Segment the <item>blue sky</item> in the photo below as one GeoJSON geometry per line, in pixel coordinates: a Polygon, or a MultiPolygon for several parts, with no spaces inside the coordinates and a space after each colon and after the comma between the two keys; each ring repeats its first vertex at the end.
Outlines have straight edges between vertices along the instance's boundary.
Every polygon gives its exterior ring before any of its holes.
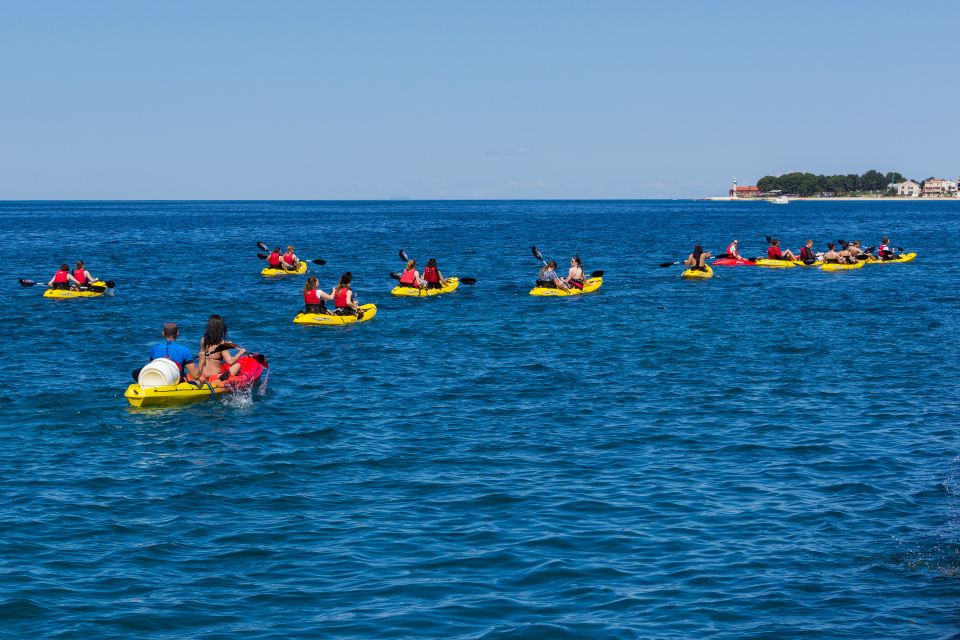
{"type": "Polygon", "coordinates": [[[947,2],[929,2],[915,8],[893,2],[680,2],[558,1],[124,2],[7,2],[0,9],[0,199],[182,199],[603,198],[692,197],[722,194],[732,177],[751,184],[764,174],[801,170],[828,173],[898,170],[914,178],[960,174],[957,60],[960,10],[947,2]]]}

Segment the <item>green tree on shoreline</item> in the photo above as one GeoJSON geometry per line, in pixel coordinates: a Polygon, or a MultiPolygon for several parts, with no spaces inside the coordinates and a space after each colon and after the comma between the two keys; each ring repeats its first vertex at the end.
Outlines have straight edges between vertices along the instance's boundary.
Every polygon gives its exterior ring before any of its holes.
{"type": "Polygon", "coordinates": [[[898,172],[889,172],[885,174],[872,169],[862,174],[840,174],[827,176],[822,174],[818,175],[807,172],[796,172],[775,176],[765,176],[757,181],[757,187],[763,192],[779,191],[800,196],[810,196],[828,192],[837,195],[853,195],[863,193],[881,193],[887,191],[889,184],[905,181],[904,176],[898,172]]]}

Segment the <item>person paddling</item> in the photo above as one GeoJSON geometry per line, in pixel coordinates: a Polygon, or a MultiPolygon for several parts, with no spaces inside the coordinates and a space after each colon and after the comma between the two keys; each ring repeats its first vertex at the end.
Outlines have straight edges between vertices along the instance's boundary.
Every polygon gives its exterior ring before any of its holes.
{"type": "Polygon", "coordinates": [[[894,250],[890,246],[890,241],[889,237],[884,236],[881,241],[881,242],[877,248],[877,256],[881,261],[884,260],[894,259],[896,256],[894,250]]]}
{"type": "Polygon", "coordinates": [[[85,269],[84,260],[77,260],[75,267],[72,274],[77,283],[78,287],[86,287],[97,280],[85,269]]]}
{"type": "Polygon", "coordinates": [[[289,245],[286,251],[282,257],[282,268],[287,271],[297,271],[299,268],[299,260],[295,253],[294,245],[289,245]]]}
{"type": "Polygon", "coordinates": [[[568,286],[583,290],[586,280],[581,259],[577,256],[572,256],[570,263],[570,267],[566,279],[568,286]]]}
{"type": "Polygon", "coordinates": [[[279,270],[283,269],[282,265],[281,256],[281,251],[280,247],[275,247],[272,251],[267,258],[268,264],[271,269],[279,270]]]}
{"type": "Polygon", "coordinates": [[[556,288],[568,291],[570,288],[558,275],[556,271],[557,267],[557,263],[551,260],[540,269],[537,284],[537,286],[552,288],[556,288]]]}
{"type": "MultiPolygon", "coordinates": [[[[199,378],[199,372],[192,353],[188,348],[177,342],[180,332],[178,325],[172,322],[168,322],[163,325],[161,335],[165,339],[163,343],[156,344],[151,347],[149,358],[151,362],[158,359],[163,358],[173,361],[178,366],[181,381],[186,380],[188,375],[194,379],[199,378]]],[[[134,380],[138,382],[141,369],[135,370],[132,374],[134,380]]]]}
{"type": "Polygon", "coordinates": [[[406,262],[404,269],[400,277],[399,282],[400,286],[412,288],[426,288],[420,274],[416,269],[416,261],[411,259],[406,262]]]}
{"type": "Polygon", "coordinates": [[[692,269],[702,271],[706,271],[705,262],[707,258],[713,257],[711,253],[704,250],[701,245],[696,244],[693,251],[684,261],[684,265],[692,269]]]}
{"type": "Polygon", "coordinates": [[[430,258],[428,261],[423,273],[422,280],[425,284],[426,288],[431,289],[438,289],[443,287],[446,285],[446,281],[438,269],[436,258],[430,258]]]}
{"type": "Polygon", "coordinates": [[[69,267],[66,263],[62,263],[59,269],[47,284],[47,286],[56,289],[60,289],[69,290],[73,286],[79,286],[79,281],[69,272],[69,267]]]}
{"type": "Polygon", "coordinates": [[[325,300],[334,301],[334,296],[323,291],[318,288],[318,278],[315,276],[309,276],[304,287],[303,295],[305,306],[305,312],[309,314],[330,314],[325,304],[325,300]]]}
{"type": "Polygon", "coordinates": [[[229,351],[236,346],[226,342],[228,331],[227,326],[223,318],[215,313],[209,317],[205,332],[200,343],[200,354],[199,359],[200,379],[206,381],[219,379],[223,380],[239,374],[241,366],[238,360],[247,351],[240,347],[233,356],[229,351]]]}
{"type": "Polygon", "coordinates": [[[362,319],[363,313],[356,301],[355,297],[351,288],[352,276],[352,272],[346,272],[341,277],[337,285],[333,291],[333,299],[335,307],[335,313],[341,315],[356,314],[358,318],[362,319]]]}

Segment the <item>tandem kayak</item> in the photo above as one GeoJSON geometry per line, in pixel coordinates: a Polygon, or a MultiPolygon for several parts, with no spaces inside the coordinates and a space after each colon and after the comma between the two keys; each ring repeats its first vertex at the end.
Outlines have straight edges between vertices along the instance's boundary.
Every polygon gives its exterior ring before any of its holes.
{"type": "Polygon", "coordinates": [[[342,315],[330,313],[323,314],[303,313],[299,313],[292,321],[297,324],[320,326],[339,326],[357,323],[358,322],[366,322],[374,318],[377,312],[376,304],[369,304],[359,305],[362,312],[360,319],[354,314],[342,315]]]}
{"type": "Polygon", "coordinates": [[[403,285],[398,285],[391,290],[391,294],[395,296],[410,297],[426,297],[439,295],[453,292],[457,289],[460,283],[459,278],[455,276],[445,278],[446,284],[440,288],[425,288],[411,287],[403,285]]]}
{"type": "Polygon", "coordinates": [[[536,296],[552,297],[565,296],[574,296],[593,292],[597,290],[602,286],[603,277],[593,277],[586,280],[583,289],[579,289],[572,287],[568,290],[550,287],[536,286],[530,290],[529,295],[536,296]]]}
{"type": "Polygon", "coordinates": [[[139,383],[130,384],[123,395],[132,407],[164,407],[181,405],[214,398],[218,396],[231,394],[251,388],[261,380],[265,382],[268,371],[267,359],[259,354],[241,356],[238,361],[242,367],[239,374],[222,381],[214,381],[192,384],[184,381],[177,384],[152,387],[141,387],[139,383]]]}
{"type": "Polygon", "coordinates": [[[823,263],[820,268],[824,271],[829,271],[852,270],[861,268],[867,263],[864,261],[858,261],[855,263],[823,263]]]}
{"type": "Polygon", "coordinates": [[[268,266],[261,270],[261,275],[264,276],[270,277],[292,275],[301,275],[306,273],[308,266],[306,261],[300,261],[296,270],[292,270],[276,269],[268,266]]]}
{"type": "Polygon", "coordinates": [[[752,260],[732,258],[718,258],[712,262],[713,266],[756,266],[756,262],[752,260]]]}
{"type": "Polygon", "coordinates": [[[871,256],[866,262],[870,264],[879,264],[902,263],[912,262],[917,256],[916,252],[902,254],[892,259],[882,260],[871,256]]]}
{"type": "Polygon", "coordinates": [[[713,270],[709,265],[705,265],[704,270],[694,269],[687,269],[681,273],[681,278],[686,279],[703,279],[712,278],[714,274],[713,270]]]}
{"type": "Polygon", "coordinates": [[[49,288],[43,292],[43,297],[60,299],[67,298],[98,297],[104,295],[108,289],[112,288],[112,284],[102,281],[96,281],[91,284],[91,288],[87,288],[75,290],[71,289],[57,289],[49,288]]]}

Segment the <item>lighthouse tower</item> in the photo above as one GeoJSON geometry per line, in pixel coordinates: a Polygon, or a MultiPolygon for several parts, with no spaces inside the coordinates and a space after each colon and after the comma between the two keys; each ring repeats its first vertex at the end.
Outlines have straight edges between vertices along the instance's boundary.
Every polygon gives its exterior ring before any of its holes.
{"type": "Polygon", "coordinates": [[[730,196],[734,199],[738,198],[737,191],[737,181],[735,177],[733,180],[732,188],[730,192],[730,196]]]}

